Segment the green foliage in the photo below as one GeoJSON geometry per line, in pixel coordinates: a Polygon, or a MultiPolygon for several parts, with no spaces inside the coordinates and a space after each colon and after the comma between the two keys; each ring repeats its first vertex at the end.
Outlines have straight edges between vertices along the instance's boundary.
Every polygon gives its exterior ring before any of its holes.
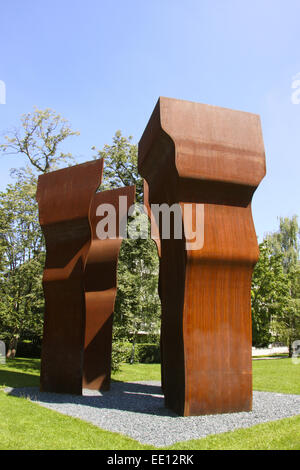
{"type": "Polygon", "coordinates": [[[120,341],[117,340],[113,341],[112,354],[112,371],[115,372],[120,371],[121,365],[125,363],[129,363],[160,364],[160,345],[157,343],[140,343],[136,342],[133,348],[133,344],[128,341],[120,341]]]}
{"type": "Polygon", "coordinates": [[[282,256],[282,264],[284,272],[286,276],[286,282],[288,289],[288,301],[285,309],[277,310],[273,316],[271,326],[274,333],[278,339],[286,343],[289,348],[290,356],[292,353],[292,344],[294,340],[300,339],[300,260],[299,256],[300,252],[300,230],[296,216],[290,218],[280,218],[280,226],[279,231],[269,236],[269,242],[272,247],[275,256],[280,252],[282,256]]]}
{"type": "Polygon", "coordinates": [[[122,186],[127,186],[136,185],[136,198],[138,202],[142,202],[143,198],[143,178],[139,175],[137,167],[138,155],[137,146],[131,143],[133,136],[123,137],[121,131],[117,131],[113,137],[113,141],[111,145],[106,144],[101,151],[92,146],[92,150],[97,151],[97,158],[104,158],[103,182],[101,186],[102,190],[118,188],[122,186]]]}
{"type": "Polygon", "coordinates": [[[155,343],[137,343],[135,346],[135,362],[150,364],[160,363],[161,359],[160,354],[160,345],[155,343]]]}
{"type": "MultiPolygon", "coordinates": [[[[134,363],[136,346],[141,331],[154,334],[159,332],[160,314],[160,302],[158,294],[158,281],[159,261],[156,246],[151,239],[133,238],[123,239],[118,261],[118,287],[114,315],[113,352],[114,350],[113,366],[117,367],[116,359],[123,360],[128,359],[128,351],[118,354],[121,347],[121,343],[130,342],[131,346],[130,360],[134,363]]],[[[127,185],[136,185],[136,200],[141,203],[143,196],[143,181],[137,170],[137,146],[131,143],[132,138],[123,137],[120,131],[117,131],[111,145],[105,145],[101,151],[97,151],[99,157],[104,157],[104,168],[102,190],[116,188],[127,185]]],[[[137,224],[137,215],[132,217],[129,225],[137,224]]]]}
{"type": "Polygon", "coordinates": [[[25,156],[29,166],[12,171],[17,179],[15,184],[9,184],[4,192],[0,193],[0,337],[8,342],[8,353],[14,355],[19,339],[28,338],[35,341],[42,337],[44,300],[42,288],[42,278],[45,255],[44,242],[38,219],[38,206],[35,198],[38,173],[45,173],[58,168],[62,164],[72,160],[71,153],[58,152],[58,146],[68,137],[79,134],[71,130],[67,121],[50,109],[40,110],[35,108],[33,113],[24,114],[21,118],[21,127],[10,131],[5,137],[5,143],[0,144],[0,150],[5,154],[17,154],[25,156]]]}
{"type": "Polygon", "coordinates": [[[265,240],[260,246],[260,257],[258,262],[255,267],[252,279],[252,286],[251,297],[253,321],[252,322],[252,328],[253,344],[260,347],[267,346],[270,342],[272,337],[272,333],[270,329],[270,322],[273,315],[281,313],[286,309],[288,304],[289,288],[286,276],[283,271],[281,254],[274,254],[269,243],[265,240]]]}
{"type": "Polygon", "coordinates": [[[118,290],[115,304],[114,323],[114,329],[118,338],[132,342],[132,362],[134,359],[134,350],[135,344],[138,340],[139,333],[142,331],[154,333],[159,331],[160,313],[160,302],[157,290],[158,280],[159,262],[157,254],[156,245],[150,240],[137,239],[137,240],[127,239],[123,241],[120,252],[118,267],[118,290]]]}
{"type": "Polygon", "coordinates": [[[260,258],[254,270],[252,286],[253,337],[253,343],[257,346],[265,346],[272,340],[284,342],[288,346],[291,354],[291,346],[293,341],[300,338],[300,291],[299,228],[296,216],[290,218],[280,218],[280,226],[278,231],[268,235],[260,246],[260,258]]]}
{"type": "MultiPolygon", "coordinates": [[[[35,341],[29,340],[25,340],[18,343],[17,356],[17,357],[26,358],[40,358],[41,356],[41,342],[40,338],[36,338],[35,341]]],[[[28,336],[32,336],[32,332],[30,331],[28,336]]]]}
{"type": "Polygon", "coordinates": [[[112,372],[116,372],[120,370],[121,364],[125,362],[130,362],[132,346],[131,343],[123,341],[113,340],[112,346],[112,350],[111,363],[112,372]]]}
{"type": "Polygon", "coordinates": [[[41,337],[43,320],[43,296],[41,283],[45,256],[43,239],[38,219],[37,205],[35,200],[36,184],[34,178],[30,177],[25,181],[18,180],[15,184],[8,185],[7,190],[0,194],[0,243],[2,255],[2,264],[0,274],[0,324],[1,338],[8,341],[10,350],[15,349],[18,341],[21,337],[41,337]]]}
{"type": "Polygon", "coordinates": [[[283,257],[282,262],[283,268],[285,273],[289,273],[292,267],[299,265],[300,239],[299,240],[300,233],[300,229],[298,223],[297,216],[295,215],[290,219],[287,217],[280,217],[279,229],[278,231],[268,235],[267,238],[275,253],[281,253],[283,257]]]}

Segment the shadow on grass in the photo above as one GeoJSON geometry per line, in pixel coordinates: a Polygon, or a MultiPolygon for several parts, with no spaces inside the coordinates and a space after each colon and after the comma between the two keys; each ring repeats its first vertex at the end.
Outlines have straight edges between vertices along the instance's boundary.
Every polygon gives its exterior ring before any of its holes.
{"type": "Polygon", "coordinates": [[[9,370],[0,370],[0,387],[10,387],[14,388],[25,387],[39,387],[39,380],[40,380],[39,376],[27,373],[17,372],[9,370]]]}
{"type": "Polygon", "coordinates": [[[21,358],[17,357],[14,359],[7,359],[5,365],[5,369],[21,369],[25,372],[29,371],[38,372],[40,371],[40,359],[32,358],[21,358]]]}

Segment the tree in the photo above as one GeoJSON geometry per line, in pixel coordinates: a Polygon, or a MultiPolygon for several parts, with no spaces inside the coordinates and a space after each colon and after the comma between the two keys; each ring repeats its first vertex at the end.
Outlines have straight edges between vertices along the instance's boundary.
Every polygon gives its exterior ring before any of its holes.
{"type": "Polygon", "coordinates": [[[117,131],[114,135],[112,145],[105,144],[102,150],[97,150],[96,147],[92,147],[92,150],[96,151],[98,155],[94,158],[104,157],[104,161],[103,182],[101,188],[103,190],[117,188],[121,186],[125,186],[136,185],[136,198],[137,202],[143,202],[143,178],[139,175],[137,166],[138,156],[137,146],[131,143],[133,136],[123,137],[121,131],[117,131]]]}
{"type": "MultiPolygon", "coordinates": [[[[79,132],[71,130],[68,121],[61,117],[61,115],[50,109],[40,110],[35,107],[33,112],[21,116],[21,128],[17,128],[10,131],[5,137],[6,142],[0,145],[0,150],[7,154],[20,154],[26,157],[29,168],[40,173],[45,173],[55,169],[61,164],[73,160],[72,154],[68,153],[58,152],[59,145],[67,138],[75,135],[79,135],[79,132]]],[[[23,167],[20,172],[25,172],[23,167]]]]}
{"type": "MultiPolygon", "coordinates": [[[[26,335],[41,336],[42,332],[43,313],[42,276],[45,252],[43,239],[38,221],[38,209],[35,199],[37,175],[57,168],[60,164],[65,163],[71,158],[70,154],[58,153],[58,145],[69,136],[76,135],[59,115],[50,110],[43,111],[35,109],[35,113],[22,116],[22,129],[13,131],[6,139],[6,143],[0,146],[3,152],[24,154],[30,164],[16,173],[17,183],[9,186],[1,195],[0,216],[1,229],[0,236],[0,253],[2,260],[0,287],[1,298],[0,305],[0,322],[2,334],[10,343],[10,354],[15,350],[18,340],[26,335]]],[[[144,329],[152,332],[157,328],[160,312],[160,304],[157,291],[158,271],[158,258],[155,244],[150,240],[135,240],[127,239],[122,244],[118,266],[118,289],[115,312],[114,335],[115,340],[130,340],[134,346],[139,330],[144,329]]],[[[131,137],[125,138],[119,130],[113,138],[112,145],[105,145],[103,149],[97,151],[97,157],[105,157],[105,163],[102,189],[110,189],[126,185],[136,185],[138,201],[142,200],[143,182],[137,171],[137,146],[131,143],[131,137]]]]}
{"type": "Polygon", "coordinates": [[[297,216],[293,216],[291,219],[287,218],[280,218],[280,226],[278,231],[268,236],[269,243],[272,248],[274,255],[282,253],[282,267],[286,277],[286,282],[288,290],[288,301],[285,309],[276,311],[272,318],[272,329],[278,338],[289,346],[289,355],[292,356],[292,342],[300,338],[300,261],[299,257],[300,247],[300,242],[299,238],[300,232],[297,216]]]}
{"type": "Polygon", "coordinates": [[[279,229],[278,231],[268,235],[267,238],[275,253],[282,253],[283,256],[282,261],[284,272],[289,273],[292,268],[293,270],[295,266],[299,265],[300,241],[300,228],[298,224],[297,216],[295,214],[291,219],[287,217],[280,217],[279,229]]]}
{"type": "Polygon", "coordinates": [[[289,283],[286,275],[283,270],[282,263],[282,253],[274,253],[268,240],[264,240],[259,246],[260,250],[260,258],[254,269],[252,280],[251,299],[253,320],[252,321],[252,330],[253,344],[256,346],[267,346],[272,338],[271,321],[275,316],[282,315],[288,306],[289,294],[289,283]]]}
{"type": "Polygon", "coordinates": [[[115,338],[129,341],[132,345],[131,362],[133,362],[134,354],[134,348],[140,332],[144,331],[151,335],[158,337],[160,322],[160,300],[158,294],[158,285],[159,263],[156,246],[152,240],[137,239],[137,240],[128,239],[123,241],[122,246],[120,251],[118,273],[118,288],[115,306],[115,316],[114,320],[115,338]]]}
{"type": "MultiPolygon", "coordinates": [[[[134,347],[140,331],[144,330],[150,333],[156,333],[159,327],[160,315],[160,302],[158,294],[158,275],[159,263],[156,246],[151,239],[135,239],[127,238],[122,243],[118,263],[118,286],[114,316],[114,344],[123,341],[130,341],[132,345],[132,359],[134,354],[134,347]]],[[[143,181],[137,170],[137,146],[131,143],[132,138],[123,137],[120,131],[116,131],[112,145],[105,145],[101,151],[97,150],[97,157],[104,157],[104,166],[102,190],[116,188],[127,185],[136,185],[136,198],[139,203],[143,200],[143,181]]]]}
{"type": "Polygon", "coordinates": [[[0,145],[0,149],[5,154],[17,154],[25,156],[27,160],[27,167],[12,171],[17,179],[16,184],[10,184],[0,196],[0,319],[1,337],[9,342],[8,356],[13,357],[16,351],[17,345],[20,338],[41,338],[42,334],[44,299],[42,289],[42,278],[45,256],[44,241],[38,219],[38,206],[35,198],[38,174],[45,173],[58,168],[62,164],[72,161],[74,157],[69,153],[59,152],[59,146],[66,138],[80,134],[71,130],[68,122],[51,109],[40,110],[35,108],[33,113],[24,114],[21,118],[21,127],[11,130],[5,137],[6,142],[0,145]]]}
{"type": "Polygon", "coordinates": [[[6,191],[0,194],[0,243],[2,255],[2,265],[0,273],[0,315],[1,335],[8,343],[8,357],[14,357],[19,339],[27,335],[31,337],[42,337],[43,309],[44,303],[41,283],[45,256],[43,239],[38,220],[38,211],[35,199],[36,187],[36,182],[34,178],[28,178],[26,182],[17,182],[8,186],[6,191]]]}
{"type": "Polygon", "coordinates": [[[252,290],[253,334],[253,341],[255,345],[267,345],[271,339],[283,342],[289,347],[289,354],[292,355],[292,345],[293,341],[300,338],[300,293],[299,228],[296,215],[291,218],[280,218],[279,230],[266,236],[260,247],[260,258],[253,273],[252,290]]]}

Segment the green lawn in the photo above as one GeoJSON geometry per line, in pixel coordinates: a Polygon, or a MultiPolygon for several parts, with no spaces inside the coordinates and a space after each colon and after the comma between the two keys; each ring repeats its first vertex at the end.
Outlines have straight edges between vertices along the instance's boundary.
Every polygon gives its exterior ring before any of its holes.
{"type": "Polygon", "coordinates": [[[18,387],[37,386],[39,385],[40,363],[39,359],[17,358],[13,360],[7,360],[5,365],[0,365],[0,388],[5,386],[12,387],[18,387]]]}
{"type": "MultiPolygon", "coordinates": [[[[33,403],[25,398],[18,398],[6,395],[2,390],[0,394],[0,449],[96,449],[131,450],[154,449],[153,447],[140,444],[136,441],[119,434],[102,430],[95,426],[77,419],[66,416],[33,403]]],[[[212,436],[202,439],[178,443],[167,448],[184,450],[209,449],[269,449],[295,449],[300,450],[300,416],[258,425],[248,429],[244,429],[212,436]]],[[[253,382],[255,390],[274,391],[284,393],[293,393],[300,394],[300,365],[295,365],[288,359],[253,361],[253,382]]],[[[0,388],[6,386],[16,387],[29,386],[38,386],[40,361],[36,359],[27,359],[17,358],[12,361],[7,361],[6,365],[0,365],[0,388]]],[[[152,380],[160,380],[160,365],[156,364],[124,364],[120,372],[113,374],[113,379],[125,381],[152,380]]]]}
{"type": "MultiPolygon", "coordinates": [[[[260,391],[267,391],[283,393],[300,394],[300,365],[294,365],[291,359],[285,357],[284,359],[258,360],[253,361],[253,389],[260,391]]],[[[137,364],[133,365],[127,364],[123,364],[121,371],[113,375],[114,380],[130,381],[147,380],[160,380],[160,364],[137,364]]]]}
{"type": "Polygon", "coordinates": [[[253,390],[296,394],[300,394],[300,364],[296,365],[292,363],[292,359],[288,358],[281,359],[259,360],[253,361],[253,390]]]}
{"type": "Polygon", "coordinates": [[[300,415],[294,417],[257,425],[250,428],[209,436],[203,439],[189,441],[174,444],[170,449],[185,450],[300,450],[300,415]]]}

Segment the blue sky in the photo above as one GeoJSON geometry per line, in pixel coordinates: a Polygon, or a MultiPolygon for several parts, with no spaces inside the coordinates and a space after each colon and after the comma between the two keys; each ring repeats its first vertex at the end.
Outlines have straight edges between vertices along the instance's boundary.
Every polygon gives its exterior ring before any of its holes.
{"type": "MultiPolygon", "coordinates": [[[[293,78],[300,70],[299,28],[300,0],[87,0],[83,1],[69,0],[12,0],[1,4],[0,42],[1,46],[0,79],[6,83],[6,104],[0,104],[0,134],[18,124],[21,114],[32,111],[34,106],[54,109],[71,122],[73,129],[81,132],[80,136],[69,139],[64,147],[81,162],[91,159],[93,145],[99,148],[110,143],[115,131],[120,129],[124,135],[132,135],[134,142],[138,143],[159,95],[194,101],[256,113],[261,116],[267,163],[267,175],[254,195],[252,207],[255,225],[260,242],[265,232],[276,230],[278,226],[278,217],[299,214],[300,198],[300,104],[292,104],[293,78]]],[[[0,190],[10,181],[9,168],[23,165],[22,158],[0,157],[0,190]]]]}

